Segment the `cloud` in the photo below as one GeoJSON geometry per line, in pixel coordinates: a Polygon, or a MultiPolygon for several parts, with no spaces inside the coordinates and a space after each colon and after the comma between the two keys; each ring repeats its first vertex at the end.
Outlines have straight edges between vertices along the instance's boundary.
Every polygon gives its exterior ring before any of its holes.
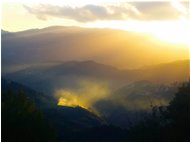
{"type": "MultiPolygon", "coordinates": [[[[181,13],[183,12],[177,10],[176,8],[172,6],[172,2],[165,2],[161,1],[163,2],[143,2],[139,3],[139,2],[134,3],[130,3],[134,6],[138,9],[139,9],[140,12],[143,13],[141,17],[141,19],[146,20],[171,20],[178,19],[180,16],[184,14],[185,13],[181,13]]],[[[186,8],[185,6],[186,2],[182,3],[177,2],[178,4],[179,5],[184,6],[184,10],[186,8]]]]}
{"type": "MultiPolygon", "coordinates": [[[[91,4],[78,7],[66,6],[59,6],[47,4],[41,4],[37,6],[29,7],[31,6],[24,5],[24,8],[30,13],[36,15],[39,19],[44,20],[46,20],[52,17],[71,19],[80,22],[92,22],[98,20],[126,20],[130,19],[143,20],[167,20],[176,19],[180,17],[183,13],[172,6],[171,2],[131,2],[127,3],[123,3],[104,5],[93,5],[91,4]]],[[[184,2],[182,3],[178,3],[182,6],[187,9],[186,5],[188,5],[184,2]]]]}
{"type": "Polygon", "coordinates": [[[43,4],[33,7],[28,6],[24,5],[24,8],[30,13],[36,15],[39,19],[43,20],[47,20],[50,17],[54,17],[63,18],[72,19],[76,21],[83,22],[90,22],[98,20],[125,20],[130,18],[131,17],[137,17],[141,14],[140,13],[136,8],[129,4],[125,3],[126,4],[118,5],[110,5],[106,6],[94,5],[86,5],[82,7],[61,6],[57,6],[53,5],[43,4]]]}

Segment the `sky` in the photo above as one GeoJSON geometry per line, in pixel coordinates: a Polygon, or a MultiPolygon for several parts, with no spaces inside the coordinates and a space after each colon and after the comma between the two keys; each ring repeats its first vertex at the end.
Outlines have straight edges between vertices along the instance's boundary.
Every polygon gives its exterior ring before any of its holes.
{"type": "Polygon", "coordinates": [[[109,28],[126,30],[128,31],[143,32],[151,34],[160,39],[175,43],[185,44],[189,44],[188,39],[190,31],[189,26],[190,25],[189,18],[190,14],[189,4],[188,0],[184,1],[174,0],[151,1],[115,0],[98,0],[94,1],[88,0],[34,0],[30,1],[22,0],[4,0],[2,3],[2,28],[3,30],[15,32],[24,30],[37,28],[41,28],[58,25],[65,26],[75,26],[93,28],[109,28]]]}

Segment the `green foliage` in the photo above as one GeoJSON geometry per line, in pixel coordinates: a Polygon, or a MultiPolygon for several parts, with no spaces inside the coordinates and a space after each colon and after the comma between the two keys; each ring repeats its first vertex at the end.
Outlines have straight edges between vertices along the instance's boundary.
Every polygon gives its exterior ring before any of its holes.
{"type": "Polygon", "coordinates": [[[8,91],[3,91],[2,94],[2,141],[5,142],[12,142],[10,141],[19,142],[51,142],[55,141],[55,137],[53,129],[51,128],[49,124],[45,119],[42,114],[36,107],[34,103],[27,97],[23,91],[19,91],[16,95],[10,90],[8,91]]]}

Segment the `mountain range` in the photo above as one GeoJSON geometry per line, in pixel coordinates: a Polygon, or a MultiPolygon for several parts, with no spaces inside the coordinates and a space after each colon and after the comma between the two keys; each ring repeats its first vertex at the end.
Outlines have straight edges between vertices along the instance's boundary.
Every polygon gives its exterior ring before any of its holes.
{"type": "Polygon", "coordinates": [[[12,32],[2,31],[2,64],[10,65],[15,64],[33,64],[41,62],[48,62],[78,60],[76,61],[92,60],[105,64],[114,66],[121,69],[131,69],[138,68],[144,66],[163,63],[186,59],[189,57],[188,52],[188,47],[184,45],[173,44],[165,42],[161,42],[150,35],[138,33],[119,30],[107,29],[94,29],[88,28],[70,27],[66,27],[57,26],[41,29],[33,29],[25,31],[19,32],[12,32]]]}
{"type": "Polygon", "coordinates": [[[52,94],[56,89],[63,88],[76,88],[80,87],[79,84],[80,81],[85,80],[91,82],[95,82],[97,83],[104,82],[113,90],[133,82],[143,80],[147,80],[152,82],[166,84],[170,84],[176,82],[182,82],[188,80],[189,76],[189,60],[181,60],[183,61],[178,61],[170,63],[163,64],[152,66],[144,67],[139,69],[131,70],[121,70],[114,67],[94,62],[95,61],[73,61],[61,63],[47,64],[42,64],[32,65],[23,69],[18,70],[14,72],[8,73],[2,73],[2,76],[15,81],[19,82],[32,88],[38,91],[41,91],[48,94],[52,94]]]}
{"type": "MultiPolygon", "coordinates": [[[[39,109],[52,124],[56,130],[59,141],[66,141],[70,142],[83,141],[104,141],[104,139],[110,141],[125,141],[126,134],[126,130],[142,121],[145,117],[149,115],[152,109],[160,106],[164,107],[169,104],[181,83],[189,80],[190,70],[190,61],[188,57],[188,47],[159,41],[150,35],[146,34],[109,29],[93,29],[74,27],[66,27],[56,26],[42,29],[34,29],[18,32],[1,31],[2,39],[2,68],[1,81],[2,92],[6,95],[10,90],[14,95],[21,91],[25,92],[27,99],[31,99],[39,109]]],[[[9,98],[5,98],[5,102],[9,102],[9,98]]],[[[17,100],[19,105],[21,100],[17,100]]]]}

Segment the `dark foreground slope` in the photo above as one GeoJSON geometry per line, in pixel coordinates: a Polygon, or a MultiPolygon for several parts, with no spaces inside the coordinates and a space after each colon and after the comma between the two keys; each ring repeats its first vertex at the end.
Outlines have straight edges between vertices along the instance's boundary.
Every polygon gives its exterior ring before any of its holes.
{"type": "Polygon", "coordinates": [[[178,90],[174,97],[167,107],[161,106],[154,106],[152,110],[152,115],[151,115],[143,121],[136,126],[130,129],[128,135],[128,141],[135,142],[182,142],[186,142],[190,141],[190,134],[189,136],[190,128],[190,82],[187,82],[182,85],[178,90]]]}
{"type": "Polygon", "coordinates": [[[2,137],[3,141],[10,141],[15,140],[20,142],[29,141],[37,142],[40,141],[48,141],[52,142],[56,140],[57,141],[70,141],[74,139],[73,135],[78,135],[78,133],[83,133],[81,132],[89,130],[91,131],[96,128],[102,128],[107,127],[106,122],[91,112],[87,110],[80,107],[60,107],[55,104],[53,98],[46,96],[18,83],[2,79],[2,137]]]}
{"type": "Polygon", "coordinates": [[[18,142],[26,142],[24,141],[33,142],[43,141],[50,142],[54,142],[55,140],[55,133],[53,128],[47,120],[40,109],[37,108],[32,99],[25,95],[25,93],[21,91],[16,93],[12,93],[14,89],[4,90],[4,86],[3,84],[2,90],[2,94],[1,99],[2,97],[1,107],[2,107],[1,111],[2,121],[1,120],[2,128],[2,141],[7,142],[13,141],[18,142]]]}
{"type": "MultiPolygon", "coordinates": [[[[186,83],[181,86],[175,96],[170,102],[168,106],[152,106],[152,112],[145,116],[143,120],[127,129],[122,129],[118,127],[110,125],[94,114],[82,108],[78,107],[74,108],[68,107],[61,107],[53,106],[49,107],[48,105],[41,107],[42,103],[37,107],[34,100],[33,95],[28,95],[23,92],[14,93],[16,88],[18,87],[24,90],[28,90],[30,88],[24,89],[24,86],[18,84],[18,83],[2,80],[2,141],[17,141],[21,142],[28,141],[36,142],[41,141],[48,141],[52,142],[55,141],[55,136],[57,142],[88,142],[90,141],[95,142],[97,141],[102,142],[106,141],[111,142],[123,142],[127,141],[132,142],[168,142],[166,141],[175,142],[185,142],[190,140],[189,134],[190,122],[189,123],[190,117],[190,100],[189,96],[190,92],[189,86],[190,83],[186,83]],[[6,91],[6,88],[11,88],[12,85],[12,90],[6,91]]],[[[37,100],[44,101],[40,99],[40,93],[37,100]]]]}

